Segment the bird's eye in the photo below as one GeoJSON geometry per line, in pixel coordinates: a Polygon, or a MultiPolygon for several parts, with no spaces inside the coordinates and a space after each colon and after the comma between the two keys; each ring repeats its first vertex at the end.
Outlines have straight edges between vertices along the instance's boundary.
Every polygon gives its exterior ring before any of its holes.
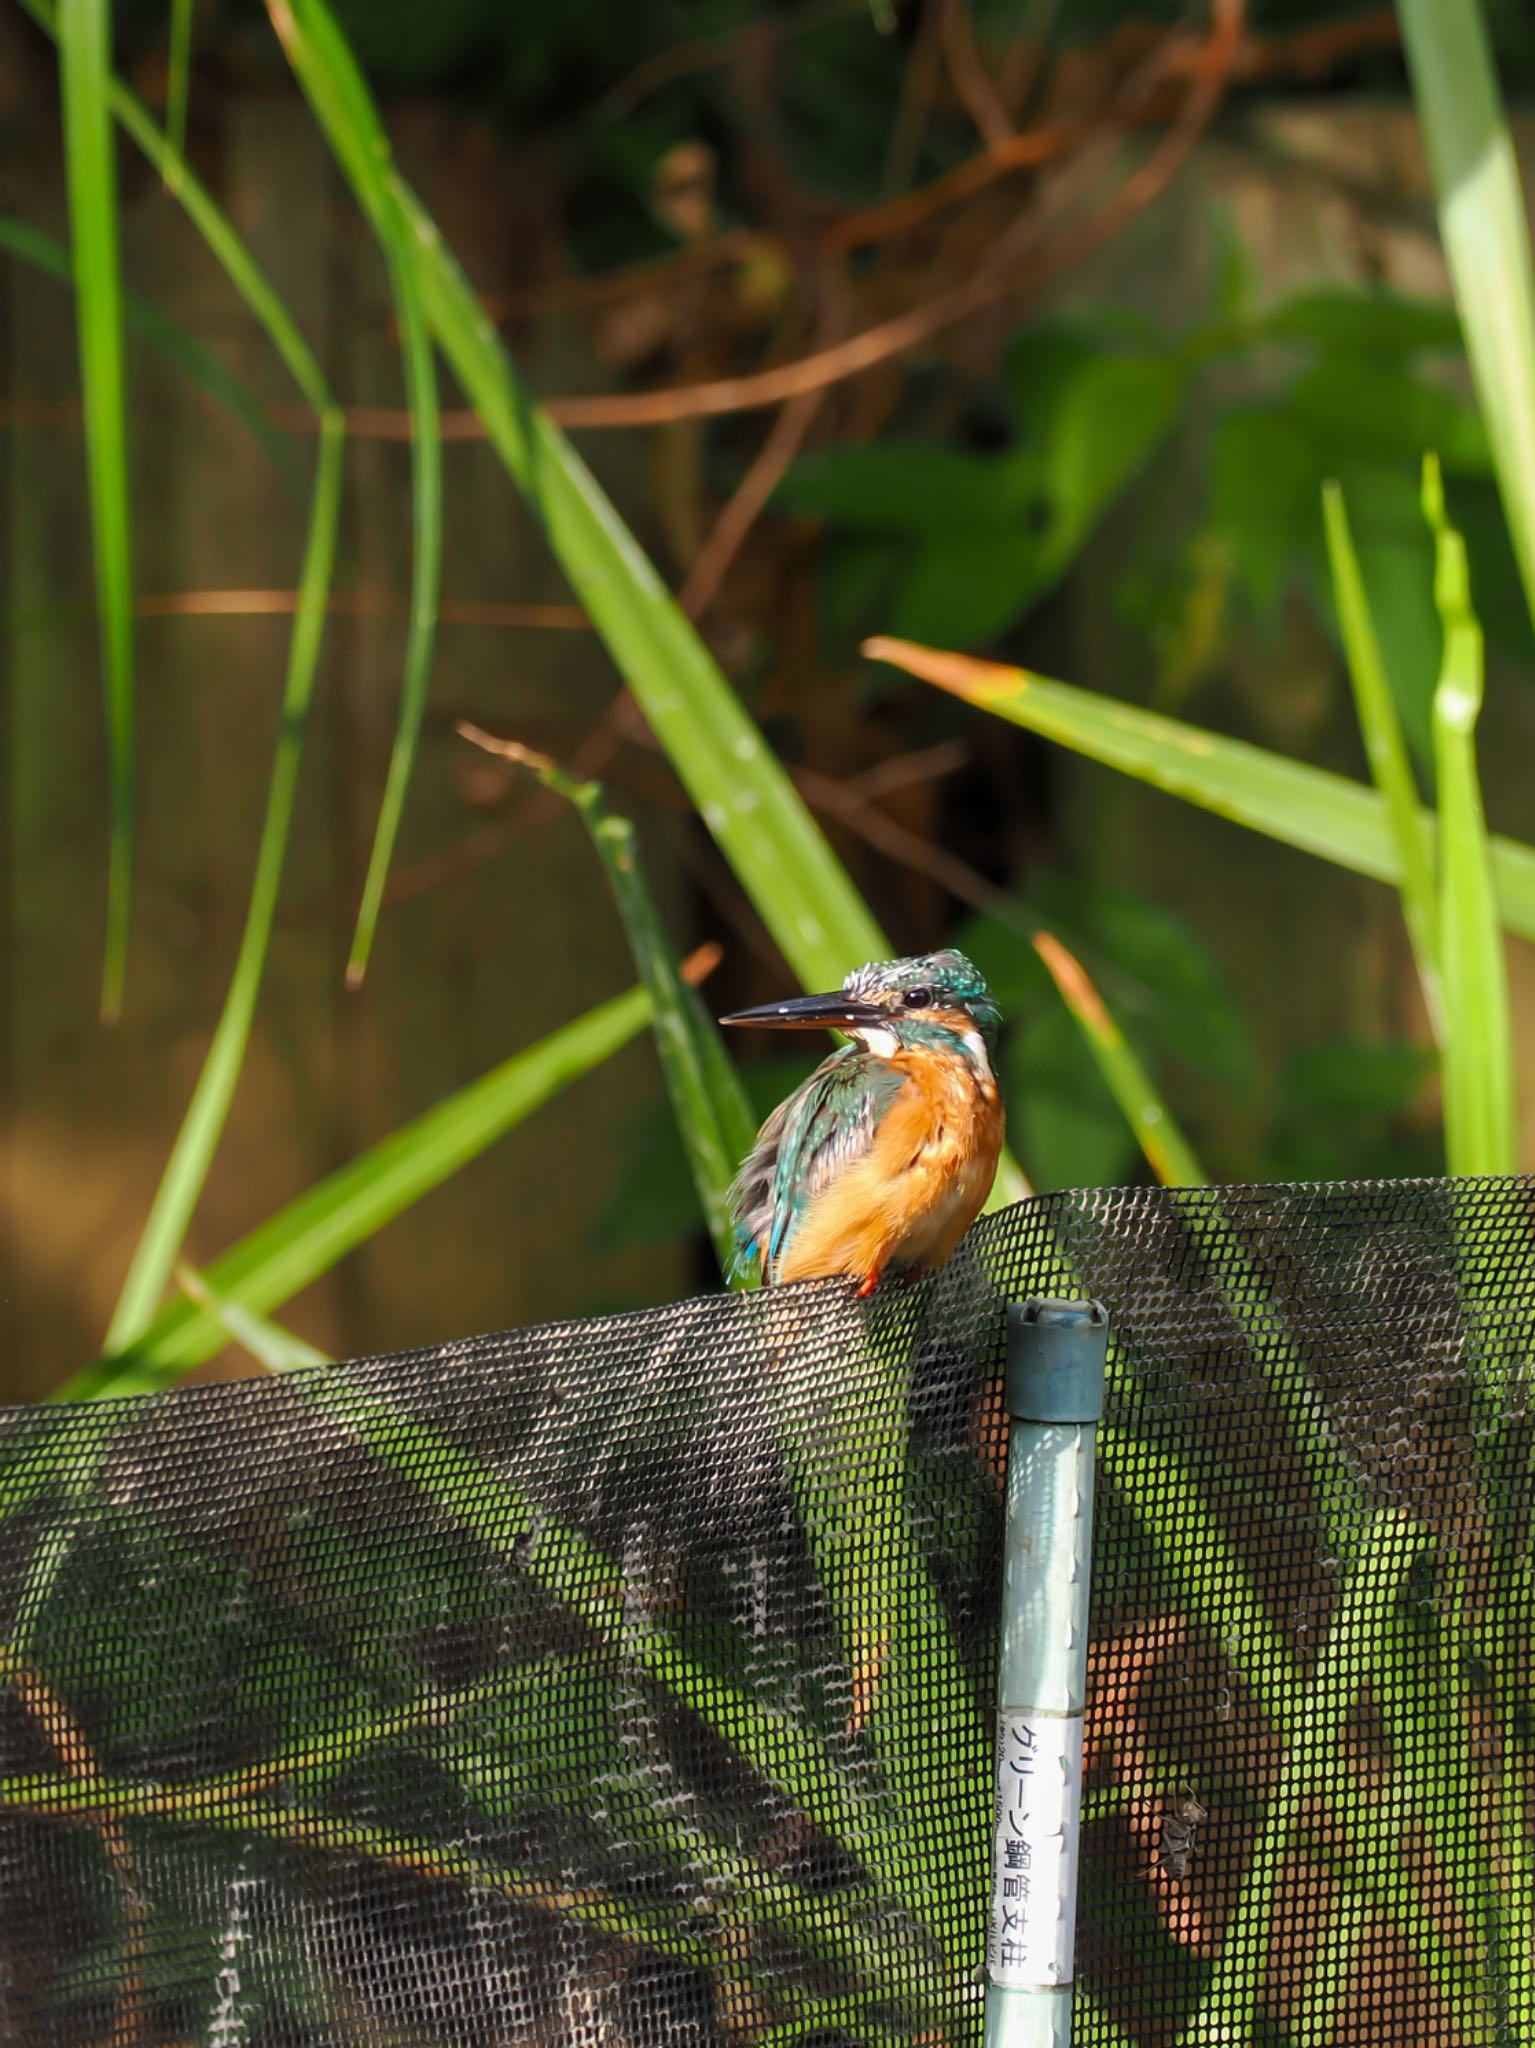
{"type": "Polygon", "coordinates": [[[903,999],[906,1006],[913,1009],[927,1007],[931,1004],[933,992],[930,987],[923,986],[904,991],[903,999]]]}

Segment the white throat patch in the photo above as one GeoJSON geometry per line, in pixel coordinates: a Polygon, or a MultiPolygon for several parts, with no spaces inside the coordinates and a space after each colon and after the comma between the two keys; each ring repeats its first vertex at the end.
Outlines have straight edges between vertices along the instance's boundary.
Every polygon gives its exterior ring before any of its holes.
{"type": "Polygon", "coordinates": [[[892,1058],[899,1048],[899,1042],[894,1032],[883,1025],[859,1025],[855,1035],[864,1048],[879,1057],[887,1059],[892,1058]]]}
{"type": "Polygon", "coordinates": [[[980,1033],[974,1030],[967,1030],[960,1034],[961,1040],[981,1075],[992,1080],[994,1076],[986,1044],[980,1033]]]}

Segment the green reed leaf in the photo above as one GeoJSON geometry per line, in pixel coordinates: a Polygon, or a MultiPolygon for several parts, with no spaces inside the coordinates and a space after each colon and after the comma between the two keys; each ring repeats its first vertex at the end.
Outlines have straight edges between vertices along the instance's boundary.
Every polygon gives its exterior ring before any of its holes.
{"type": "MultiPolygon", "coordinates": [[[[399,175],[365,82],[324,0],[268,0],[268,8],[291,65],[375,230],[396,261],[414,263],[426,312],[445,356],[482,420],[486,435],[546,531],[551,547],[687,790],[764,923],[806,988],[835,987],[853,965],[892,954],[892,948],[762,734],[580,457],[527,393],[503,344],[421,202],[399,175]]],[[[992,1201],[1014,1198],[1024,1183],[1005,1153],[992,1201]]]]}
{"type": "Polygon", "coordinates": [[[1440,229],[1475,387],[1527,600],[1535,618],[1535,281],[1519,169],[1499,90],[1481,9],[1476,0],[1400,0],[1400,25],[1438,203],[1440,229]]]}
{"type": "Polygon", "coordinates": [[[726,1051],[719,1029],[678,968],[640,862],[635,828],[629,819],[610,810],[601,784],[571,778],[546,756],[461,722],[457,730],[476,745],[524,767],[576,809],[604,866],[637,966],[653,1000],[652,1024],[663,1075],[707,1225],[723,1272],[733,1270],[735,1244],[727,1197],[736,1168],[755,1139],[755,1121],[737,1070],[726,1051]]]}
{"type": "Polygon", "coordinates": [[[93,541],[109,757],[109,854],[102,1015],[110,1021],[121,1012],[125,977],[132,872],[135,726],[132,581],[116,168],[109,96],[111,76],[111,0],[61,0],[58,22],[64,137],[93,541]]]}
{"type": "Polygon", "coordinates": [[[438,613],[443,545],[442,466],[437,376],[433,348],[413,268],[389,253],[388,264],[392,295],[401,329],[412,434],[412,574],[408,634],[397,727],[346,972],[347,986],[356,989],[365,977],[425,712],[438,613]]]}
{"type": "MultiPolygon", "coordinates": [[[[313,1186],[210,1264],[206,1274],[210,1288],[259,1312],[284,1302],[571,1083],[607,1059],[641,1030],[651,1014],[648,993],[638,988],[609,1001],[507,1059],[313,1186]]],[[[172,1384],[219,1349],[224,1339],[217,1320],[189,1301],[172,1302],[132,1344],[76,1373],[52,1398],[67,1400],[141,1392],[172,1384]]]]}
{"type": "MultiPolygon", "coordinates": [[[[180,156],[170,149],[143,106],[120,85],[106,81],[111,112],[165,180],[319,416],[321,438],[298,606],[290,639],[282,721],[247,917],[237,961],[205,1064],[138,1247],[108,1334],[122,1347],[141,1334],[162,1294],[216,1148],[243,1060],[271,930],[328,593],[339,511],[342,417],[317,362],[287,309],[233,227],[180,156]]],[[[46,0],[21,0],[28,15],[57,40],[62,14],[46,0]]]]}
{"type": "Polygon", "coordinates": [[[1363,577],[1353,543],[1341,486],[1329,481],[1323,492],[1324,525],[1335,600],[1360,728],[1373,779],[1384,806],[1401,873],[1400,889],[1403,909],[1427,1009],[1437,1038],[1441,1035],[1443,1009],[1438,941],[1438,897],[1432,845],[1396,703],[1388,680],[1363,577]]]}
{"type": "Polygon", "coordinates": [[[105,1339],[108,1353],[124,1351],[147,1329],[161,1300],[211,1165],[245,1057],[275,918],[324,626],[340,513],[344,429],[334,410],[322,419],[315,484],[274,757],[252,888],[235,967],[194,1092],[155,1195],[105,1339]]]}
{"type": "Polygon", "coordinates": [[[1164,1186],[1206,1185],[1208,1177],[1172,1112],[1082,964],[1058,939],[1048,932],[1036,931],[1031,940],[1065,1005],[1082,1034],[1105,1081],[1150,1167],[1164,1186]]]}
{"type": "MultiPolygon", "coordinates": [[[[306,400],[322,415],[335,403],[318,364],[282,299],[260,269],[240,235],[178,151],[171,149],[142,103],[118,81],[108,81],[108,96],[113,116],[148,161],[161,173],[171,193],[198,231],[212,255],[263,329],[306,400]]],[[[51,39],[60,40],[60,9],[54,0],[18,0],[24,11],[51,39]]]]}
{"type": "Polygon", "coordinates": [[[367,88],[324,0],[270,0],[269,8],[291,64],[361,202],[401,260],[414,262],[427,312],[444,353],[483,421],[489,439],[546,529],[552,547],[707,824],[796,972],[811,987],[835,986],[853,965],[891,950],[778,760],[579,457],[525,392],[498,335],[420,202],[399,176],[367,88]]]}
{"type": "Polygon", "coordinates": [[[1443,649],[1432,717],[1440,811],[1440,953],[1443,964],[1445,1025],[1442,1064],[1446,1159],[1452,1174],[1514,1172],[1517,1149],[1513,1048],[1503,941],[1498,919],[1475,750],[1475,729],[1483,698],[1484,666],[1481,630],[1472,608],[1468,563],[1463,539],[1447,522],[1438,464],[1430,457],[1424,467],[1423,503],[1436,547],[1435,594],[1443,625],[1443,649]]]}
{"type": "Polygon", "coordinates": [[[171,16],[168,45],[165,137],[168,147],[178,155],[184,152],[188,117],[192,31],[195,0],[171,0],[171,16]]]}
{"type": "MultiPolygon", "coordinates": [[[[143,297],[125,288],[123,295],[124,320],[244,426],[262,444],[290,488],[300,481],[289,440],[272,425],[265,405],[253,389],[229,370],[212,350],[143,297]]],[[[65,286],[74,284],[69,248],[30,224],[0,216],[0,247],[65,286]]]]}
{"type": "MultiPolygon", "coordinates": [[[[1402,870],[1383,800],[1376,792],[1345,776],[1297,763],[1264,749],[1022,670],[884,637],[864,643],[868,658],[888,661],[976,706],[1225,818],[1365,876],[1400,884],[1402,870]]],[[[1488,842],[1498,912],[1507,930],[1535,938],[1535,847],[1494,835],[1488,842]]],[[[1433,814],[1423,812],[1424,827],[1434,839],[1433,814]]]]}

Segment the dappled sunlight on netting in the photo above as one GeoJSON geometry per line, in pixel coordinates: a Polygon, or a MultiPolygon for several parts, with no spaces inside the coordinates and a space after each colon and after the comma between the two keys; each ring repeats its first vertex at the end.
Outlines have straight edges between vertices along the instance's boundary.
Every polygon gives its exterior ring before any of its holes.
{"type": "Polygon", "coordinates": [[[21,2048],[204,2043],[274,2048],[979,2041],[1001,1516],[1003,1306],[1034,1294],[1094,1294],[1114,1321],[1095,1551],[1076,2039],[1083,2042],[1493,2043],[1535,2026],[1529,1543],[1535,1186],[1502,1181],[1061,1194],[986,1218],[942,1274],[859,1301],[836,1281],[463,1341],[430,1351],[89,1407],[5,1411],[0,1438],[0,2038],[21,2048]]]}

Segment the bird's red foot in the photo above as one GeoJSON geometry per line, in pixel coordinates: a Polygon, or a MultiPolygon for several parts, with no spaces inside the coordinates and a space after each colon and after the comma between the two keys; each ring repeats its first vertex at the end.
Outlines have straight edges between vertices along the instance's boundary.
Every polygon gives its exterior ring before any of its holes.
{"type": "Polygon", "coordinates": [[[879,1282],[880,1276],[879,1270],[875,1269],[868,1274],[859,1287],[855,1298],[862,1299],[870,1296],[879,1282]]]}

